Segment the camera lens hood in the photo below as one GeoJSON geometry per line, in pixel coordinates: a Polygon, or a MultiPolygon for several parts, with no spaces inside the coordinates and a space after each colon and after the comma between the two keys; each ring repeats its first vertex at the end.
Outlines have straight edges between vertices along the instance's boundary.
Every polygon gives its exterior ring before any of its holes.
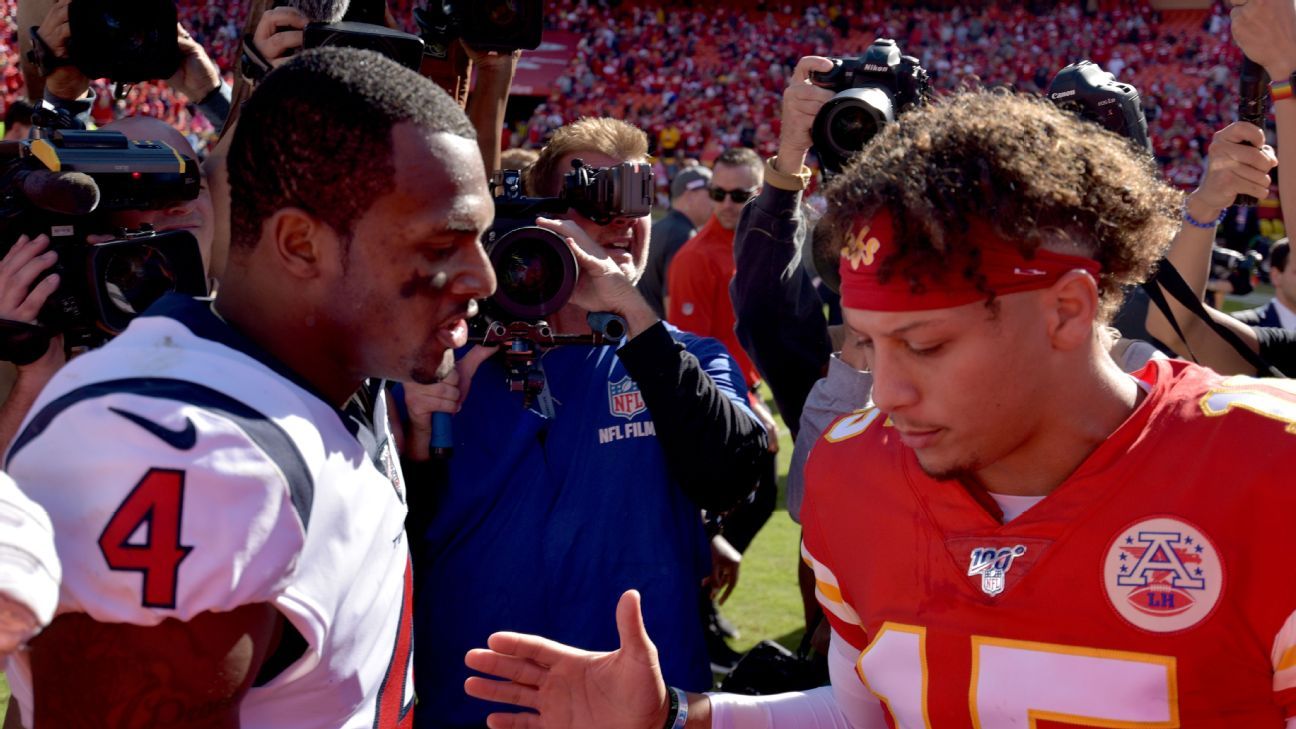
{"type": "Polygon", "coordinates": [[[825,168],[835,172],[841,170],[853,155],[859,151],[887,124],[895,120],[895,110],[891,93],[879,86],[862,86],[843,90],[824,105],[816,116],[812,129],[812,139],[817,153],[825,168]]]}
{"type": "Polygon", "coordinates": [[[490,300],[492,305],[505,315],[518,320],[535,320],[548,316],[564,307],[575,289],[579,274],[577,262],[563,237],[551,231],[535,226],[523,226],[510,231],[499,238],[490,247],[488,255],[497,278],[497,290],[490,300]]]}

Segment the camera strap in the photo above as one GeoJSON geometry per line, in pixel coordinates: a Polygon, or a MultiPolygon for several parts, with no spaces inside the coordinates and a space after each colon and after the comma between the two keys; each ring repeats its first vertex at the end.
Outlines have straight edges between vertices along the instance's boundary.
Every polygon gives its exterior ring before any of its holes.
{"type": "Polygon", "coordinates": [[[241,52],[239,68],[241,74],[247,82],[254,85],[260,82],[274,67],[269,60],[264,57],[256,46],[251,34],[244,34],[241,45],[241,52]]]}
{"type": "Polygon", "coordinates": [[[1154,275],[1141,285],[1152,301],[1164,315],[1187,349],[1189,355],[1194,362],[1198,360],[1174,315],[1161,289],[1163,288],[1236,350],[1257,371],[1272,377],[1285,378],[1287,376],[1255,352],[1232,331],[1225,326],[1216,322],[1206,310],[1204,305],[1174,266],[1166,259],[1162,259],[1154,275]]]}

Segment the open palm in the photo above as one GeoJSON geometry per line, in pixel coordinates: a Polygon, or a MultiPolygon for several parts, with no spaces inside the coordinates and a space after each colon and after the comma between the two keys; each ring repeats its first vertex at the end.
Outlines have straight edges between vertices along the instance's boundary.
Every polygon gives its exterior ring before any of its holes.
{"type": "Polygon", "coordinates": [[[621,648],[611,652],[587,652],[537,636],[498,632],[488,639],[488,649],[474,649],[466,655],[466,663],[471,669],[504,679],[500,681],[476,677],[468,679],[464,688],[469,695],[491,701],[513,704],[539,713],[493,713],[486,722],[491,729],[584,729],[591,726],[607,729],[655,729],[663,724],[667,711],[667,697],[658,662],[657,651],[645,631],[638,592],[630,591],[623,595],[616,609],[621,648]]]}

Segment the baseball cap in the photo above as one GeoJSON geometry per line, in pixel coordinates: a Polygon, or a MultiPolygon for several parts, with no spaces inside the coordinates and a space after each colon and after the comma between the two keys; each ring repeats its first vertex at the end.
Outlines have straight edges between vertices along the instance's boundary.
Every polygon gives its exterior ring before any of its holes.
{"type": "Polygon", "coordinates": [[[711,179],[712,173],[710,169],[701,165],[694,165],[680,170],[671,182],[671,200],[675,199],[689,191],[706,187],[711,179]]]}

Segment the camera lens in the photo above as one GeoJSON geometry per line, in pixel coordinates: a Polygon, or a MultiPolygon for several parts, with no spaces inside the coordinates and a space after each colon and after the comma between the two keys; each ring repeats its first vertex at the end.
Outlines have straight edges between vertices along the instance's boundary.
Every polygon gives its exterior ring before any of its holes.
{"type": "Polygon", "coordinates": [[[854,153],[859,151],[888,123],[894,121],[894,110],[891,96],[886,90],[878,87],[861,87],[844,90],[824,105],[816,117],[812,131],[813,140],[818,154],[826,167],[834,171],[839,171],[854,153]]]}
{"type": "Polygon", "coordinates": [[[575,259],[563,238],[552,232],[535,226],[528,226],[513,230],[498,239],[491,247],[489,256],[496,274],[498,287],[491,301],[509,316],[520,319],[534,319],[546,316],[562,308],[566,303],[575,287],[578,271],[575,259]]]}
{"type": "Polygon", "coordinates": [[[107,298],[120,312],[133,316],[142,312],[164,295],[175,290],[177,276],[165,254],[152,246],[127,244],[120,247],[110,254],[103,269],[104,275],[103,283],[107,294],[107,298]]]}

